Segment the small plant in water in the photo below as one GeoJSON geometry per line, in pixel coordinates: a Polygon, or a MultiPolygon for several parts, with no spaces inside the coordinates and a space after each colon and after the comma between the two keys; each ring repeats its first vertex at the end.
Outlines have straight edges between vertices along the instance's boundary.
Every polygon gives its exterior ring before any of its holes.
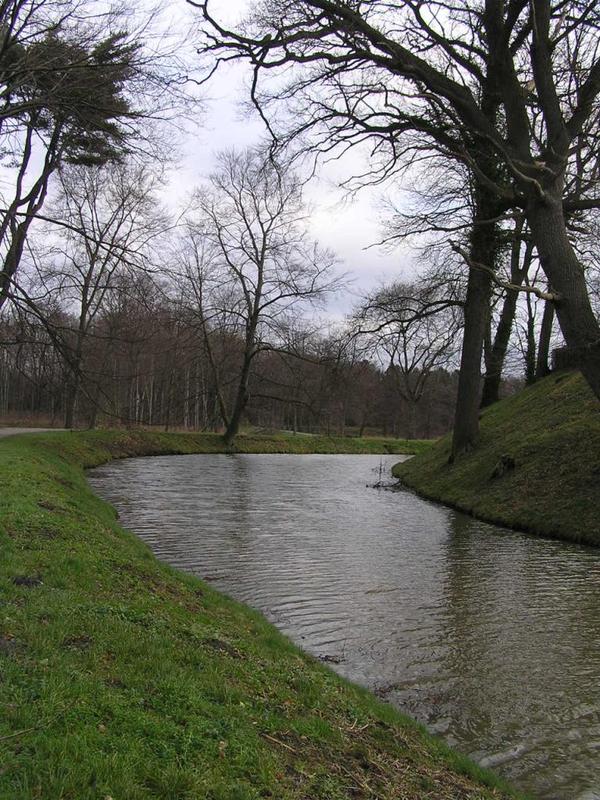
{"type": "Polygon", "coordinates": [[[387,481],[384,481],[384,475],[386,471],[383,460],[381,457],[380,461],[379,466],[373,470],[378,476],[377,481],[373,484],[366,484],[372,488],[383,488],[387,485],[387,481]]]}

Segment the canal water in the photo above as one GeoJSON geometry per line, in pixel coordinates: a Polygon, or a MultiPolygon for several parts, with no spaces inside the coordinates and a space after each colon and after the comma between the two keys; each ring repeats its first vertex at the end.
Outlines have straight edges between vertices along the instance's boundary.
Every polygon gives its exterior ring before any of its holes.
{"type": "Polygon", "coordinates": [[[145,458],[113,462],[88,474],[94,490],[118,509],[122,524],[141,536],[162,560],[209,580],[219,589],[256,608],[306,650],[331,664],[339,673],[366,686],[424,724],[455,747],[543,800],[593,800],[600,797],[600,550],[530,537],[480,522],[401,490],[375,489],[382,466],[388,470],[399,457],[328,455],[194,455],[145,458]]]}

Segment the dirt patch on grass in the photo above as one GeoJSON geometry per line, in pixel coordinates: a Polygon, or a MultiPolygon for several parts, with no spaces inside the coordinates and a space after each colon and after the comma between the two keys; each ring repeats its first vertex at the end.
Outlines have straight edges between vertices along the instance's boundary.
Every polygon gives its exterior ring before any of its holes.
{"type": "Polygon", "coordinates": [[[22,576],[17,576],[13,577],[12,582],[15,586],[27,588],[33,588],[41,586],[43,582],[41,575],[37,574],[38,575],[22,576]]]}
{"type": "Polygon", "coordinates": [[[160,600],[174,602],[179,606],[192,613],[197,613],[203,610],[203,590],[196,588],[187,590],[184,586],[159,577],[155,574],[141,571],[133,565],[125,563],[114,564],[115,571],[127,582],[126,591],[137,592],[143,586],[151,595],[160,600]]]}
{"type": "Polygon", "coordinates": [[[0,636],[0,657],[11,657],[17,655],[25,649],[24,643],[10,635],[0,636]]]}
{"type": "Polygon", "coordinates": [[[201,644],[216,653],[223,654],[235,659],[243,659],[244,657],[242,653],[234,647],[228,643],[215,637],[201,639],[201,644]]]}
{"type": "Polygon", "coordinates": [[[49,501],[41,500],[37,502],[38,507],[45,510],[54,512],[58,512],[62,510],[59,506],[49,501]]]}
{"type": "Polygon", "coordinates": [[[84,651],[90,648],[93,644],[93,639],[86,635],[80,635],[67,637],[62,641],[62,647],[73,650],[84,651]]]}

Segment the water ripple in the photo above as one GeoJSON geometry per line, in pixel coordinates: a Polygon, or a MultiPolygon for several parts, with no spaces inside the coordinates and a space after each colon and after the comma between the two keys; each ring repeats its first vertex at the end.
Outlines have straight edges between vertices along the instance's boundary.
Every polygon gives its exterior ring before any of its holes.
{"type": "Polygon", "coordinates": [[[375,491],[366,487],[379,472],[379,456],[213,456],[150,457],[112,463],[90,474],[94,489],[118,508],[122,523],[145,539],[161,559],[212,581],[216,587],[254,606],[310,652],[331,662],[341,674],[367,685],[445,737],[452,744],[544,800],[592,800],[600,794],[600,672],[600,552],[561,542],[543,541],[478,522],[405,492],[375,491]]]}

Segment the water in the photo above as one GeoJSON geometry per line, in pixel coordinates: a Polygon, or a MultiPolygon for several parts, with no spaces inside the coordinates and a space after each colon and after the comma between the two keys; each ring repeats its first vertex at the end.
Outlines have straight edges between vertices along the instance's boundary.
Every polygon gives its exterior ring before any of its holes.
{"type": "MultiPolygon", "coordinates": [[[[378,480],[380,456],[200,455],[147,458],[113,462],[89,474],[93,488],[117,507],[123,524],[140,535],[163,560],[212,581],[216,587],[255,607],[304,648],[327,661],[342,674],[369,687],[428,726],[454,746],[541,799],[592,800],[600,796],[600,551],[564,543],[541,540],[485,524],[407,493],[366,487],[378,480]]],[[[384,457],[386,468],[399,458],[384,457]]]]}

